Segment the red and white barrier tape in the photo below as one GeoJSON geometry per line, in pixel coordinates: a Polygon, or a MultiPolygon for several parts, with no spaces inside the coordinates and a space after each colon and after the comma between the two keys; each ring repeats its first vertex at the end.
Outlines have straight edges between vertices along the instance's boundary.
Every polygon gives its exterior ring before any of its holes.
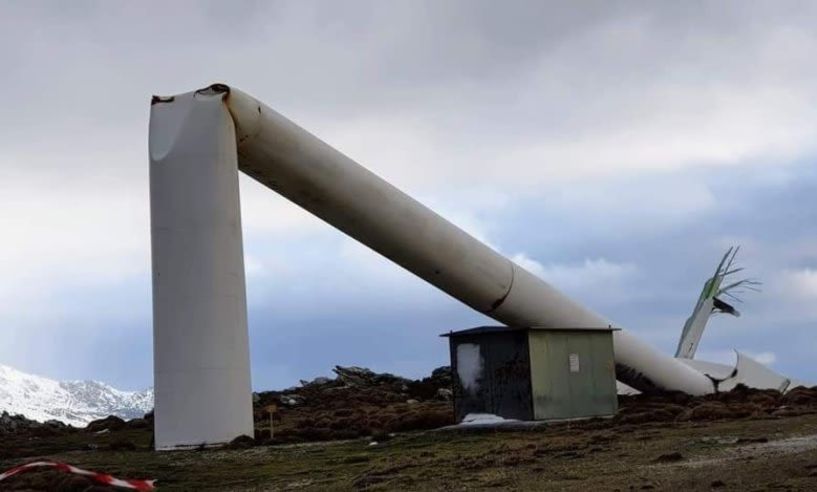
{"type": "Polygon", "coordinates": [[[144,492],[155,490],[155,480],[129,480],[121,479],[105,474],[81,469],[64,463],[44,461],[30,463],[15,467],[0,474],[0,482],[15,475],[29,471],[38,468],[53,468],[58,471],[84,476],[98,483],[108,485],[144,492]]]}

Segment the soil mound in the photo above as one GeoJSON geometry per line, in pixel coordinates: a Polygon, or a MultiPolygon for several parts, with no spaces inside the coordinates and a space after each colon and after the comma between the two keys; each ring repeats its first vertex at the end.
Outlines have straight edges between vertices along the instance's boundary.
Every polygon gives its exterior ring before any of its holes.
{"type": "Polygon", "coordinates": [[[681,393],[645,394],[619,397],[619,411],[613,421],[632,424],[650,422],[685,421],[708,421],[750,418],[770,418],[817,413],[817,387],[813,388],[798,387],[784,394],[774,390],[757,390],[741,385],[730,391],[696,397],[681,393]]]}

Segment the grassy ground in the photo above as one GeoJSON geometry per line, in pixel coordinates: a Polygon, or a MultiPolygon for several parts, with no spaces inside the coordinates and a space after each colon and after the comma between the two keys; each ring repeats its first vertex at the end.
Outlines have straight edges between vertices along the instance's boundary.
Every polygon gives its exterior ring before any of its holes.
{"type": "MultiPolygon", "coordinates": [[[[156,453],[148,450],[149,432],[128,429],[98,436],[79,433],[16,443],[15,456],[0,457],[0,470],[43,456],[128,478],[158,478],[160,491],[203,490],[465,490],[478,489],[511,490],[817,490],[817,414],[788,417],[704,422],[623,424],[609,421],[562,424],[522,431],[439,431],[403,434],[372,446],[368,440],[255,447],[244,449],[156,453]],[[112,451],[118,441],[136,444],[136,450],[112,451]]],[[[0,485],[1,490],[88,490],[88,482],[71,481],[50,471],[17,477],[0,485]]]]}

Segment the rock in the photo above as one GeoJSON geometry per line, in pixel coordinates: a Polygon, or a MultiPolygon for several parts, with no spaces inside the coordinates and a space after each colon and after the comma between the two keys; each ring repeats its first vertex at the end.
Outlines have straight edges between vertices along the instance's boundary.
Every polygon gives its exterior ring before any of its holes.
{"type": "Polygon", "coordinates": [[[0,435],[5,434],[29,431],[30,430],[42,428],[44,424],[28,419],[21,415],[10,415],[8,412],[4,411],[0,415],[0,435]]]}
{"type": "Polygon", "coordinates": [[[355,366],[346,367],[340,366],[336,366],[333,370],[339,379],[348,385],[358,385],[365,384],[367,381],[370,382],[374,379],[375,373],[369,369],[355,366]]]}
{"type": "Polygon", "coordinates": [[[336,366],[333,370],[339,380],[341,380],[344,384],[352,386],[371,384],[375,377],[375,373],[369,369],[355,366],[346,367],[340,366],[336,366]]]}
{"type": "Polygon", "coordinates": [[[255,444],[255,439],[252,437],[244,435],[237,437],[230,442],[227,446],[227,448],[232,449],[247,449],[253,447],[255,444]]]}
{"type": "Polygon", "coordinates": [[[418,400],[414,399],[410,399],[406,401],[406,404],[410,404],[411,405],[419,403],[418,400]]]}
{"type": "Polygon", "coordinates": [[[333,370],[341,382],[348,386],[367,386],[390,385],[407,385],[413,381],[387,373],[376,373],[367,368],[352,366],[348,367],[340,366],[336,366],[333,370]]]}
{"type": "Polygon", "coordinates": [[[453,392],[451,389],[447,388],[438,388],[436,397],[441,400],[447,401],[451,401],[453,398],[453,392]]]}
{"type": "Polygon", "coordinates": [[[85,431],[92,432],[98,433],[105,430],[119,430],[127,426],[124,420],[115,416],[110,416],[103,419],[99,419],[91,422],[86,426],[85,431]]]}
{"type": "Polygon", "coordinates": [[[294,406],[298,405],[304,401],[302,396],[295,394],[290,395],[281,395],[280,400],[282,404],[289,406],[294,406]]]}
{"type": "Polygon", "coordinates": [[[439,380],[446,382],[451,382],[451,366],[443,366],[436,368],[432,371],[431,375],[431,379],[439,380]]]}
{"type": "Polygon", "coordinates": [[[800,387],[795,388],[788,392],[780,399],[781,403],[792,406],[797,405],[812,405],[817,404],[817,388],[808,388],[800,386],[800,387]]]}
{"type": "Polygon", "coordinates": [[[130,429],[145,429],[150,427],[152,425],[148,421],[143,418],[136,418],[130,420],[126,422],[126,427],[130,429]]]}
{"type": "Polygon", "coordinates": [[[308,386],[313,385],[311,386],[324,385],[333,382],[333,380],[327,377],[317,377],[310,381],[304,380],[300,380],[300,384],[303,386],[308,386]]]}

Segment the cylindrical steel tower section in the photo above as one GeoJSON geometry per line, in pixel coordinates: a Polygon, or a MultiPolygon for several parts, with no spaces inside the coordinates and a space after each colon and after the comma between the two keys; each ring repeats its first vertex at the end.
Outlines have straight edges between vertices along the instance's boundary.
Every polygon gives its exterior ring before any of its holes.
{"type": "Polygon", "coordinates": [[[224,104],[225,92],[206,90],[165,98],[154,98],[151,109],[149,146],[152,255],[155,411],[155,449],[169,449],[225,443],[240,435],[253,435],[253,429],[245,287],[235,131],[233,121],[224,104]]]}
{"type": "MultiPolygon", "coordinates": [[[[545,282],[517,265],[300,127],[247,94],[223,85],[214,85],[210,89],[228,94],[225,100],[236,126],[239,169],[335,227],[473,308],[509,325],[553,327],[607,327],[610,322],[574,302],[545,282]]],[[[614,337],[617,377],[623,382],[639,390],[665,389],[703,395],[714,390],[712,382],[704,375],[647,345],[625,331],[617,331],[614,337]]]]}

